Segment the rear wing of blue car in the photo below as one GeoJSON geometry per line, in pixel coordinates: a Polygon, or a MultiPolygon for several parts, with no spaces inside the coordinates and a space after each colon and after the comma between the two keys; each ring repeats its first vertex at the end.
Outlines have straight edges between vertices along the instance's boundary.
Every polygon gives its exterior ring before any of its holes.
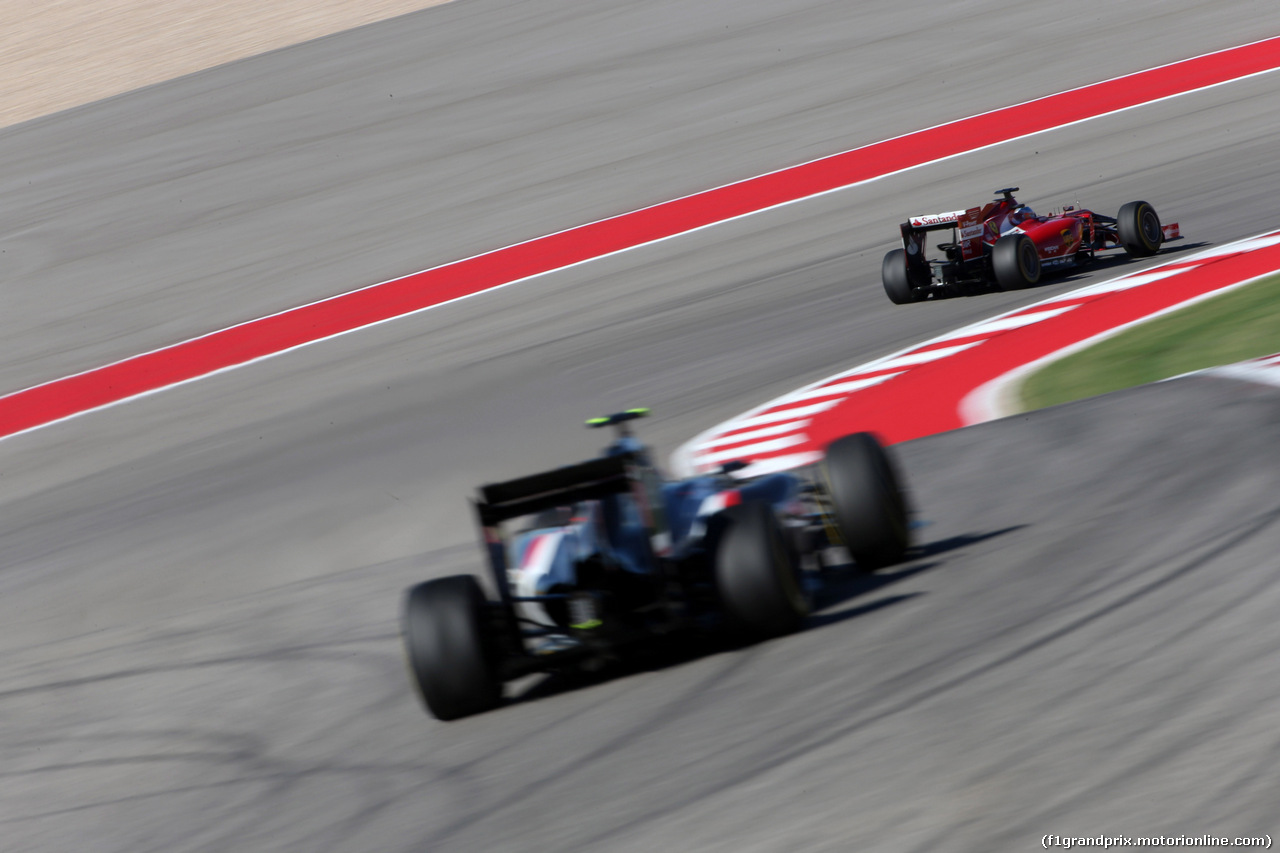
{"type": "Polygon", "coordinates": [[[638,461],[635,455],[629,453],[603,457],[504,482],[482,485],[476,506],[482,526],[490,527],[506,520],[572,504],[579,501],[632,491],[634,479],[631,472],[638,461]]]}
{"type": "Polygon", "coordinates": [[[662,480],[656,469],[647,462],[647,453],[626,451],[504,482],[482,485],[474,504],[495,582],[505,603],[514,601],[507,575],[507,554],[501,522],[559,508],[571,507],[581,501],[604,500],[605,529],[613,527],[607,534],[610,539],[629,524],[641,531],[652,556],[665,556],[671,549],[671,537],[662,494],[662,480]]]}
{"type": "Polygon", "coordinates": [[[503,603],[510,636],[519,636],[519,628],[514,606],[517,600],[508,575],[506,545],[500,525],[505,521],[557,508],[571,506],[582,500],[598,499],[633,491],[635,479],[633,474],[637,461],[636,454],[628,453],[603,457],[504,482],[486,484],[478,488],[479,496],[473,503],[482,533],[483,545],[500,598],[503,603]]]}

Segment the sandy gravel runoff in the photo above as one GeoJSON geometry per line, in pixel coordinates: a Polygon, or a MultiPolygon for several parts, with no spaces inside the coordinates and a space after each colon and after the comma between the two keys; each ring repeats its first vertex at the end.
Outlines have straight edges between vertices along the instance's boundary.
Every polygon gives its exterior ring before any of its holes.
{"type": "Polygon", "coordinates": [[[443,3],[448,0],[179,0],[3,0],[0,9],[0,127],[16,123],[235,60],[443,3]]]}

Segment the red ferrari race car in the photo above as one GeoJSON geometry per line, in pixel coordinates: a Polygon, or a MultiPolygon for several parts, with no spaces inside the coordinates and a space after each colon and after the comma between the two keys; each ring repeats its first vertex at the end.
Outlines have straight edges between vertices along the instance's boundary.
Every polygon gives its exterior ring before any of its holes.
{"type": "Polygon", "coordinates": [[[913,217],[900,226],[903,246],[887,253],[882,264],[882,283],[891,302],[902,304],[936,298],[1020,289],[1037,284],[1044,272],[1073,268],[1089,262],[1100,249],[1121,248],[1133,258],[1154,255],[1165,241],[1180,238],[1178,224],[1162,225],[1154,208],[1144,200],[1126,203],[1115,218],[1070,205],[1048,216],[1039,216],[1014,198],[1017,186],[996,191],[997,199],[980,208],[913,217]],[[930,231],[950,230],[951,240],[938,245],[945,259],[926,259],[926,237],[930,231]]]}

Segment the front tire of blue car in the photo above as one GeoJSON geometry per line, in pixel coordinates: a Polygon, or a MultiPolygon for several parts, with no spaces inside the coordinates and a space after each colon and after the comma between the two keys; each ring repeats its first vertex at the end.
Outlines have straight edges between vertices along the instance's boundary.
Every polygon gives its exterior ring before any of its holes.
{"type": "Polygon", "coordinates": [[[435,579],[416,585],[407,591],[402,619],[402,638],[411,680],[428,711],[440,720],[452,720],[493,709],[501,702],[502,682],[498,676],[496,645],[487,630],[485,597],[476,579],[468,574],[435,579]]]}
{"type": "Polygon", "coordinates": [[[714,557],[715,580],[725,617],[732,632],[751,640],[762,640],[796,631],[808,613],[808,604],[802,590],[798,571],[772,508],[765,502],[753,501],[726,509],[721,515],[714,557]]]}
{"type": "Polygon", "coordinates": [[[910,546],[910,536],[907,505],[896,466],[877,438],[869,432],[859,432],[836,439],[826,450],[822,470],[832,505],[832,513],[837,530],[860,570],[869,571],[900,562],[910,546]]]}

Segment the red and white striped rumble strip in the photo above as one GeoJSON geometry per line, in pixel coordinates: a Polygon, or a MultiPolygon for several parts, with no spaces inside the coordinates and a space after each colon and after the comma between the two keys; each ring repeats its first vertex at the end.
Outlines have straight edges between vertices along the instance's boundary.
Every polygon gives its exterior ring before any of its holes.
{"type": "MultiPolygon", "coordinates": [[[[698,435],[673,453],[673,466],[680,475],[708,472],[736,460],[750,463],[740,476],[750,476],[818,462],[827,443],[850,432],[870,430],[891,444],[999,417],[1008,413],[1007,392],[1029,372],[1131,326],[1229,290],[1280,270],[1280,230],[1170,261],[1150,269],[1090,285],[951,332],[834,375],[769,402],[698,435]]],[[[1280,360],[1272,358],[1216,371],[1227,375],[1280,384],[1280,360]]]]}

